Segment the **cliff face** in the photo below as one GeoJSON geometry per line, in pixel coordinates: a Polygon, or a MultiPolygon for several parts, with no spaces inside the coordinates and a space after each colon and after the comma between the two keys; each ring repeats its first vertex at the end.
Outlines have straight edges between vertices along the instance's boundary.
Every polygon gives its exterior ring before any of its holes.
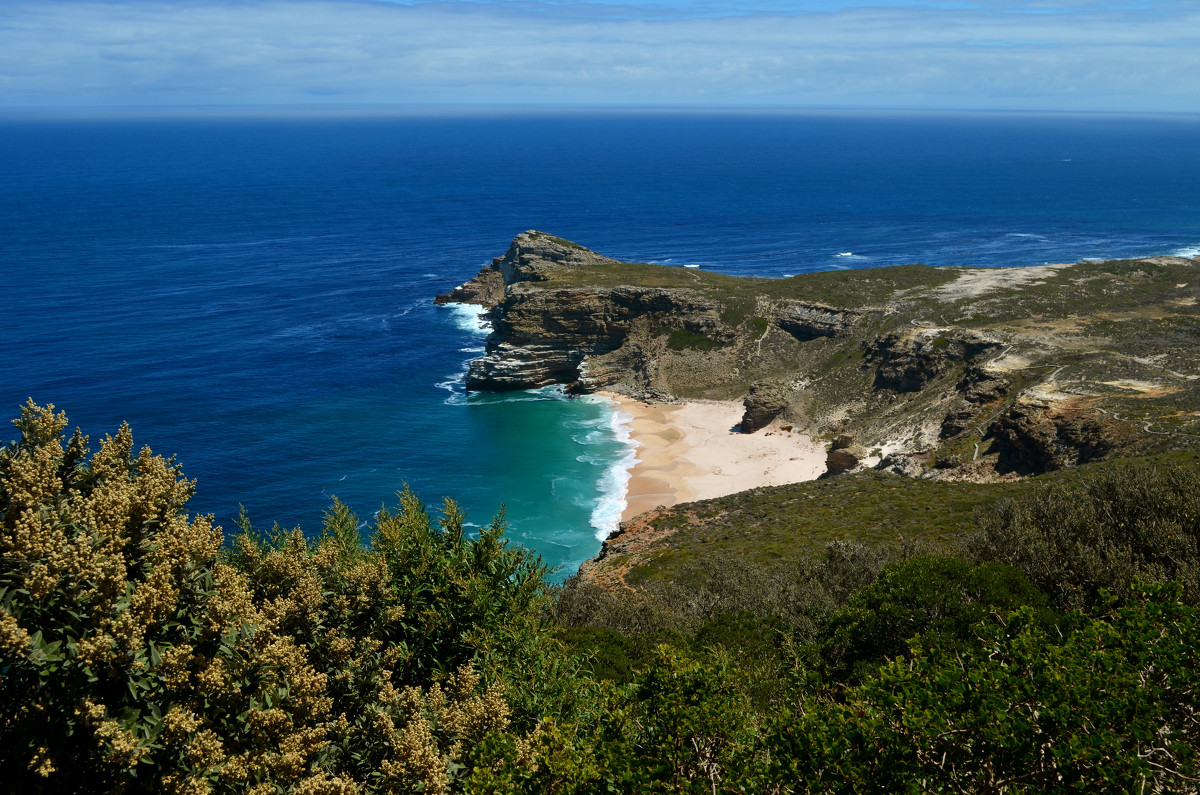
{"type": "Polygon", "coordinates": [[[581,392],[603,389],[644,397],[746,398],[743,431],[752,432],[777,420],[789,422],[817,438],[853,434],[855,446],[836,449],[838,467],[881,464],[896,471],[940,477],[991,477],[994,473],[1043,471],[1116,454],[1176,448],[1200,439],[1200,325],[1198,261],[1174,258],[998,270],[912,266],[807,275],[781,280],[739,278],[688,269],[616,261],[551,235],[530,231],[521,235],[476,278],[439,299],[487,306],[494,326],[485,355],[470,366],[469,390],[513,390],[560,384],[581,392]]]}
{"type": "Polygon", "coordinates": [[[564,270],[601,269],[611,268],[622,264],[562,238],[531,230],[515,237],[504,255],[493,259],[491,264],[483,268],[477,276],[456,288],[450,293],[438,295],[434,303],[453,303],[476,304],[490,309],[505,301],[506,287],[522,282],[548,281],[551,276],[564,270]]]}
{"type": "Polygon", "coordinates": [[[718,305],[687,290],[620,286],[608,289],[523,289],[519,283],[511,287],[493,319],[494,333],[485,356],[472,364],[468,378],[469,390],[501,390],[524,389],[560,383],[585,391],[617,386],[649,385],[654,356],[641,343],[650,342],[656,329],[674,326],[714,338],[732,338],[732,331],[721,327],[718,305]]]}

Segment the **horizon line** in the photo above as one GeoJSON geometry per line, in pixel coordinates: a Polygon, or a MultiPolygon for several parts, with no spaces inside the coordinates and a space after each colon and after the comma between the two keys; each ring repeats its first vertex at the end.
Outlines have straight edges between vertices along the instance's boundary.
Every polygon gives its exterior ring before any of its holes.
{"type": "Polygon", "coordinates": [[[174,105],[128,105],[0,106],[0,120],[62,120],[156,118],[232,119],[237,118],[395,118],[596,114],[663,115],[685,114],[727,115],[877,115],[1040,116],[1162,118],[1177,120],[1200,120],[1200,111],[1091,109],[985,108],[855,105],[707,105],[472,103],[362,103],[308,104],[286,103],[254,104],[187,104],[174,105]]]}

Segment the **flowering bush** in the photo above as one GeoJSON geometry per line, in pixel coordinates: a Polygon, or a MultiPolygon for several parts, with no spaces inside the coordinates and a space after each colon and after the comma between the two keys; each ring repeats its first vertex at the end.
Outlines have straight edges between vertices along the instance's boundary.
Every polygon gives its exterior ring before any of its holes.
{"type": "Polygon", "coordinates": [[[275,792],[446,791],[463,772],[470,748],[488,733],[507,727],[511,711],[496,672],[509,656],[521,656],[543,589],[543,566],[530,554],[506,545],[500,520],[472,540],[464,535],[462,513],[449,502],[439,528],[413,494],[403,492],[398,510],[379,513],[368,545],[360,535],[358,518],[335,500],[320,538],[308,540],[298,531],[259,534],[246,522],[228,550],[210,517],[188,517],[183,509],[193,489],[175,464],[144,448],[135,453],[127,425],[89,457],[88,440],[78,432],[64,442],[65,415],[28,403],[15,423],[22,437],[0,450],[0,762],[9,786],[30,791],[275,792]]]}

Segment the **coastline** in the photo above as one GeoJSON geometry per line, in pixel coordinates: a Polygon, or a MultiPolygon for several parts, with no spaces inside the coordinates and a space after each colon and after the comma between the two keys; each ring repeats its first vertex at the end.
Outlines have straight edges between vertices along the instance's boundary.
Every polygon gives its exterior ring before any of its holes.
{"type": "Polygon", "coordinates": [[[626,488],[626,506],[621,515],[622,523],[654,508],[690,501],[709,499],[756,488],[816,479],[825,469],[826,449],[805,434],[785,429],[777,422],[753,434],[743,434],[733,429],[740,424],[743,408],[741,401],[694,401],[648,404],[615,393],[599,393],[614,402],[615,410],[625,414],[636,454],[626,488]]]}

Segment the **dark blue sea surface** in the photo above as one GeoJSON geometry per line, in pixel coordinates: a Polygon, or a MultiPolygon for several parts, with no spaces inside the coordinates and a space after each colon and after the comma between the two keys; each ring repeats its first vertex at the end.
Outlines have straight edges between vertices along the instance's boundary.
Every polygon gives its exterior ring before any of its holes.
{"type": "Polygon", "coordinates": [[[228,527],[243,503],[256,525],[284,524],[314,532],[335,493],[366,518],[407,482],[431,504],[451,495],[482,525],[505,503],[513,536],[568,572],[596,550],[619,514],[629,448],[610,407],[602,400],[569,400],[553,390],[504,396],[464,395],[462,373],[485,340],[471,312],[432,305],[432,297],[467,279],[523,229],[541,228],[615,257],[765,276],[921,262],[933,265],[1019,266],[1080,259],[1200,252],[1200,122],[1198,118],[986,115],[561,113],[530,115],[302,119],[0,119],[0,405],[11,418],[26,398],[54,403],[95,439],[128,420],[138,442],[177,457],[198,487],[191,507],[228,527]]]}

